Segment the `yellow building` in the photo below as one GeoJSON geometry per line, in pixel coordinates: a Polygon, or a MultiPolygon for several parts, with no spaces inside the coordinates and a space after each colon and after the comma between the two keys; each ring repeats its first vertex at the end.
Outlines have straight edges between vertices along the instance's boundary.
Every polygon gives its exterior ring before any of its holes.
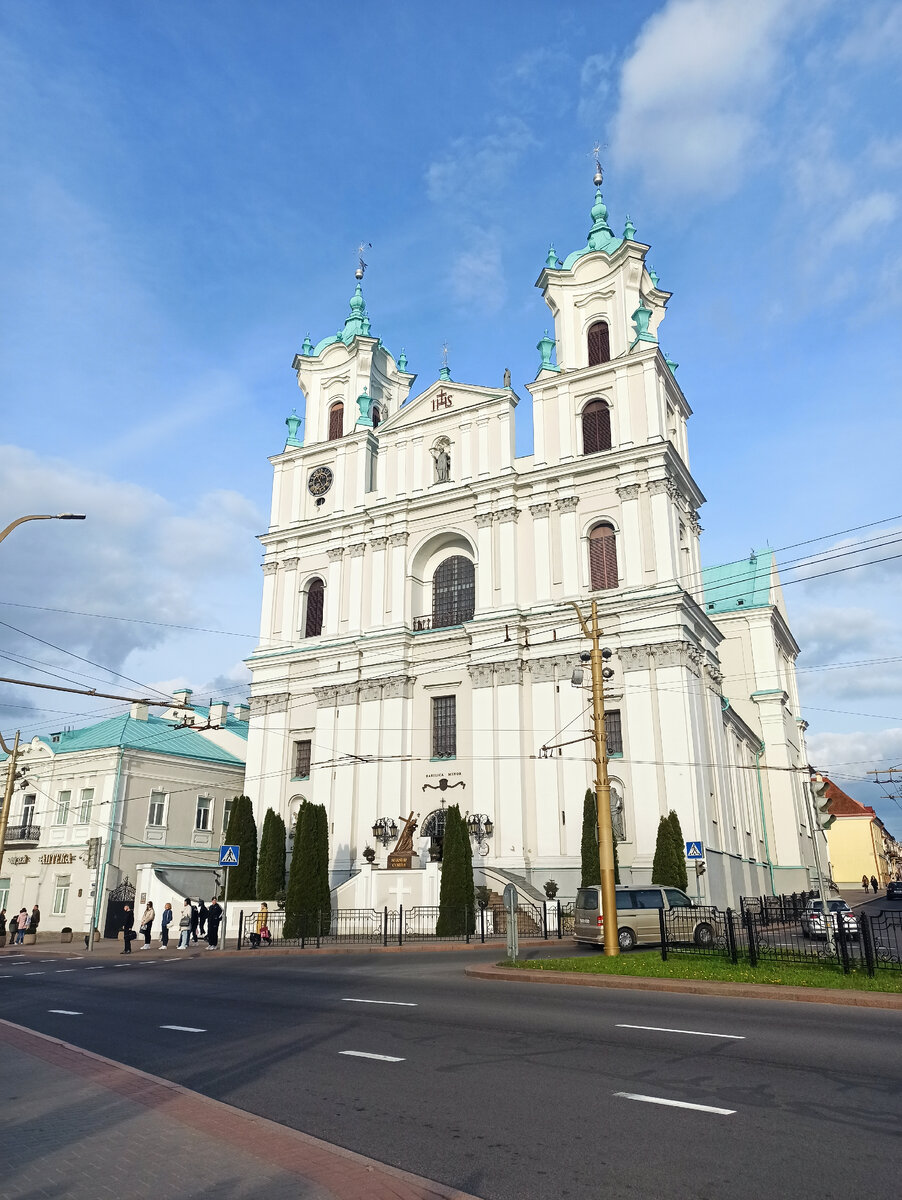
{"type": "Polygon", "coordinates": [[[888,832],[872,807],[858,803],[829,780],[826,795],[829,802],[829,811],[836,819],[827,832],[832,878],[841,889],[862,888],[862,876],[875,877],[883,888],[892,879],[900,878],[899,846],[888,832]]]}

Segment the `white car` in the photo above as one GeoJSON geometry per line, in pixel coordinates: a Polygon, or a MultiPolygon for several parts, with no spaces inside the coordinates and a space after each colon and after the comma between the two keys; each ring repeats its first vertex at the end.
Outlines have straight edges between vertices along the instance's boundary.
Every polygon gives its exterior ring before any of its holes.
{"type": "MultiPolygon", "coordinates": [[[[841,920],[845,934],[853,939],[859,937],[859,924],[854,913],[845,900],[837,899],[827,901],[828,914],[833,934],[837,931],[841,920]]],[[[813,938],[826,937],[826,920],[824,910],[824,903],[820,898],[808,901],[800,920],[803,936],[813,938]]]]}

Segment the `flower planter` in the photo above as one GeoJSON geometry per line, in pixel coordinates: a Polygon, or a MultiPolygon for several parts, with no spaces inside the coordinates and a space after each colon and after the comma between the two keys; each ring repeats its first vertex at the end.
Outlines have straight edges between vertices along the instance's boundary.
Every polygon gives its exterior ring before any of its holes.
{"type": "Polygon", "coordinates": [[[60,939],[61,943],[71,943],[73,939],[73,933],[70,931],[61,932],[60,939]]]}
{"type": "Polygon", "coordinates": [[[6,947],[7,938],[7,934],[2,934],[4,935],[0,935],[0,948],[6,947]]]}
{"type": "Polygon", "coordinates": [[[36,942],[36,934],[32,933],[26,933],[24,936],[23,944],[28,945],[34,945],[36,942]]]}

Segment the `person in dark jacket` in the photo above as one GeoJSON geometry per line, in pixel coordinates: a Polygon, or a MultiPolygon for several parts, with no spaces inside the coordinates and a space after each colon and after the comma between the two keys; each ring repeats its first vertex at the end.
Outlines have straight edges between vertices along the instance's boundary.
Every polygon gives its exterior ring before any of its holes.
{"type": "Polygon", "coordinates": [[[160,949],[165,949],[168,947],[169,933],[169,928],[173,918],[172,906],[171,903],[166,903],[161,916],[161,924],[160,949]]]}
{"type": "Polygon", "coordinates": [[[869,891],[869,881],[868,877],[865,873],[862,877],[862,885],[866,893],[869,891]]]}
{"type": "Polygon", "coordinates": [[[134,915],[130,906],[126,904],[123,909],[122,924],[124,947],[122,954],[131,954],[131,946],[132,932],[134,924],[134,915]]]}
{"type": "Polygon", "coordinates": [[[201,898],[198,903],[198,922],[197,931],[200,937],[205,937],[206,931],[206,926],[208,915],[208,911],[207,907],[201,898]]]}
{"type": "Polygon", "coordinates": [[[223,913],[223,910],[214,896],[208,909],[207,930],[207,936],[208,948],[215,949],[218,943],[219,928],[223,913]]]}
{"type": "Polygon", "coordinates": [[[198,941],[198,931],[199,913],[196,905],[192,900],[191,908],[190,938],[196,945],[198,941]]]}
{"type": "Polygon", "coordinates": [[[2,908],[0,911],[0,938],[4,938],[4,945],[7,932],[6,909],[2,908]]]}
{"type": "MultiPolygon", "coordinates": [[[[30,918],[28,932],[36,935],[37,933],[41,918],[39,906],[35,903],[30,918]]],[[[875,886],[875,892],[877,890],[875,886]]]]}
{"type": "Polygon", "coordinates": [[[876,876],[872,875],[871,878],[871,883],[872,889],[874,894],[877,894],[879,886],[876,876]]]}

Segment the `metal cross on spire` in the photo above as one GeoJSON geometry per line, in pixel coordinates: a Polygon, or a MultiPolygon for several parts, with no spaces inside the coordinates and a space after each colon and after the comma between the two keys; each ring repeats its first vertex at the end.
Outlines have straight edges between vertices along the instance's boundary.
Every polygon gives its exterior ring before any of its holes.
{"type": "Polygon", "coordinates": [[[444,341],[442,347],[442,366],[446,368],[448,367],[448,357],[449,347],[447,341],[444,341]]]}
{"type": "Polygon", "coordinates": [[[368,264],[364,260],[363,255],[366,249],[372,248],[372,243],[361,243],[358,247],[358,266],[355,272],[355,277],[359,282],[363,277],[368,264]]]}
{"type": "Polygon", "coordinates": [[[596,170],[593,180],[596,187],[601,187],[603,180],[603,171],[600,160],[602,145],[596,140],[592,153],[595,162],[596,170]]]}

